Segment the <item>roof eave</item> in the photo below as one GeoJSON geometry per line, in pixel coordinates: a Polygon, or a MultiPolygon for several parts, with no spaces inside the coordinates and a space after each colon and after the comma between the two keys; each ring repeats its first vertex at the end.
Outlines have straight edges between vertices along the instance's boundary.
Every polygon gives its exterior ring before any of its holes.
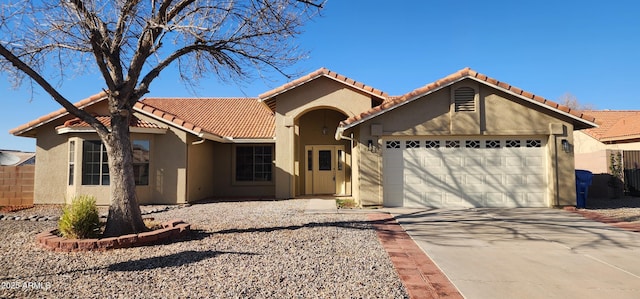
{"type": "Polygon", "coordinates": [[[587,126],[585,128],[594,128],[599,126],[594,122],[588,121],[584,119],[572,114],[556,108],[550,106],[544,103],[539,102],[535,100],[524,96],[514,92],[508,89],[506,89],[498,85],[494,85],[473,76],[466,76],[461,78],[462,79],[469,78],[474,80],[485,85],[499,90],[509,94],[517,97],[528,102],[538,106],[552,111],[562,115],[570,118],[587,126]]]}
{"type": "Polygon", "coordinates": [[[356,126],[380,115],[393,110],[397,108],[401,107],[417,99],[431,94],[442,89],[458,82],[464,79],[465,77],[453,81],[448,84],[442,85],[423,93],[410,97],[403,101],[397,104],[385,109],[383,109],[349,124],[344,126],[340,125],[339,127],[345,128],[340,132],[343,132],[348,129],[356,126]]]}
{"type": "Polygon", "coordinates": [[[357,90],[359,90],[370,95],[374,96],[383,100],[387,98],[386,96],[377,93],[355,85],[347,84],[343,81],[338,78],[329,75],[325,73],[322,73],[315,76],[309,78],[297,84],[284,89],[280,91],[274,93],[263,98],[259,96],[258,99],[259,102],[264,102],[270,99],[294,89],[321,77],[325,77],[335,81],[342,84],[349,86],[357,90]]]}
{"type": "MultiPolygon", "coordinates": [[[[70,114],[68,111],[65,111],[53,117],[37,123],[20,130],[18,130],[20,127],[15,128],[9,131],[9,133],[15,136],[30,137],[36,137],[34,136],[24,136],[24,134],[37,128],[49,123],[66,116],[70,114]]],[[[104,95],[97,98],[83,105],[77,106],[79,109],[83,109],[96,103],[104,100],[108,96],[104,95]]]]}
{"type": "Polygon", "coordinates": [[[228,143],[245,144],[270,143],[275,143],[275,138],[237,138],[227,136],[222,138],[228,143]]]}
{"type": "MultiPolygon", "coordinates": [[[[64,127],[60,128],[55,128],[58,135],[66,134],[71,133],[92,133],[96,132],[94,128],[90,127],[64,127]]],[[[166,128],[150,128],[130,127],[130,133],[156,134],[161,135],[166,133],[168,129],[166,128]]]]}
{"type": "Polygon", "coordinates": [[[470,79],[490,87],[494,88],[541,107],[555,112],[572,119],[584,125],[584,128],[594,128],[599,126],[594,122],[588,121],[572,114],[539,102],[516,93],[508,89],[503,88],[498,85],[488,84],[490,83],[470,75],[466,75],[428,91],[411,97],[401,102],[386,109],[382,109],[372,114],[353,122],[343,126],[342,123],[339,127],[341,133],[346,130],[376,117],[382,114],[403,106],[417,99],[428,95],[466,79],[470,79]]]}

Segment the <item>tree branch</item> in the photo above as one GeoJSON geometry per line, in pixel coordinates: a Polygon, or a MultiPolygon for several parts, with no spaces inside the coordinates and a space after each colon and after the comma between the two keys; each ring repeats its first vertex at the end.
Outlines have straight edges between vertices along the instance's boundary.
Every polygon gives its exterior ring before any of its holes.
{"type": "Polygon", "coordinates": [[[26,64],[6,48],[2,45],[0,45],[0,55],[4,57],[8,61],[18,69],[23,72],[37,83],[48,93],[53,97],[53,99],[66,109],[70,113],[80,118],[91,125],[100,135],[106,135],[109,133],[108,129],[93,116],[75,106],[64,97],[36,71],[26,64]]]}

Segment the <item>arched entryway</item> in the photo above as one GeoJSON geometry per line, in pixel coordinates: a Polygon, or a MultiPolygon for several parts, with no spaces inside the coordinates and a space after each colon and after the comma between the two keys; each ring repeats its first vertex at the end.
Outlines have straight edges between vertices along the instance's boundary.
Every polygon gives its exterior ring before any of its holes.
{"type": "Polygon", "coordinates": [[[297,166],[296,185],[297,195],[351,195],[351,148],[349,140],[335,140],[335,134],[338,123],[348,117],[343,113],[330,108],[319,108],[303,113],[297,120],[298,131],[296,135],[296,144],[297,166]]]}

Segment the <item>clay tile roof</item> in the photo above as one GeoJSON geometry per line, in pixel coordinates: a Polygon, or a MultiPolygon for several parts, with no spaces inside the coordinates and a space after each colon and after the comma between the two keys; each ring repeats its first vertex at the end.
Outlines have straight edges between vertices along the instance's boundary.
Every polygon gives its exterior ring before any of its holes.
{"type": "Polygon", "coordinates": [[[640,111],[636,110],[617,111],[611,110],[593,110],[584,112],[592,115],[597,119],[599,126],[596,128],[590,128],[582,131],[600,141],[612,141],[629,139],[640,138],[640,111]]]}
{"type": "Polygon", "coordinates": [[[379,114],[383,113],[387,110],[412,101],[423,96],[459,81],[468,78],[490,85],[525,98],[533,102],[537,102],[545,105],[549,107],[571,115],[586,122],[595,123],[595,118],[582,112],[563,106],[539,96],[522,90],[509,84],[487,76],[477,72],[467,67],[436,81],[419,88],[399,97],[390,98],[382,104],[369,110],[341,122],[341,127],[346,127],[363,120],[374,117],[379,114]]]}
{"type": "Polygon", "coordinates": [[[255,98],[147,98],[136,104],[135,108],[145,113],[196,133],[204,132],[223,137],[228,137],[238,139],[272,139],[275,135],[275,115],[255,98]]]}
{"type": "MultiPolygon", "coordinates": [[[[20,126],[9,131],[9,133],[17,136],[22,134],[35,128],[45,124],[58,118],[66,115],[69,113],[63,108],[58,110],[41,117],[37,119],[20,126]]],[[[77,107],[82,109],[95,103],[103,100],[106,96],[106,92],[101,92],[80,101],[74,104],[77,107]]]]}
{"type": "Polygon", "coordinates": [[[265,102],[273,111],[275,106],[274,100],[275,101],[274,97],[280,94],[290,90],[322,76],[332,79],[344,84],[372,95],[384,101],[388,97],[387,93],[344,76],[324,68],[321,68],[317,70],[283,85],[259,95],[258,98],[261,102],[265,102]]]}
{"type": "MultiPolygon", "coordinates": [[[[63,128],[90,128],[91,126],[86,122],[76,117],[76,118],[66,121],[63,125],[56,127],[56,129],[63,128]]],[[[130,127],[143,128],[155,128],[153,129],[161,128],[159,125],[141,120],[134,116],[130,120],[130,127]]],[[[95,116],[97,120],[107,127],[111,127],[111,118],[108,116],[95,116]]]]}

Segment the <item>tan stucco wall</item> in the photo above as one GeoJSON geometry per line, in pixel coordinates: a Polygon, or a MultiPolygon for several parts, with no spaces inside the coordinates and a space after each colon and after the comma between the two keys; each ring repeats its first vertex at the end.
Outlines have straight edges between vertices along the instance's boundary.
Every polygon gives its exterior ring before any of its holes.
{"type": "Polygon", "coordinates": [[[49,124],[38,129],[36,144],[35,184],[34,189],[34,204],[64,204],[66,200],[71,200],[67,193],[68,173],[68,149],[67,136],[55,134],[55,128],[56,124],[49,124]]]}
{"type": "Polygon", "coordinates": [[[213,142],[208,140],[204,141],[201,139],[191,135],[188,139],[188,145],[187,143],[188,152],[187,161],[188,159],[187,174],[187,201],[191,202],[207,198],[212,196],[214,189],[212,181],[217,178],[214,170],[213,155],[215,154],[213,148],[213,142]]]}
{"type": "Polygon", "coordinates": [[[617,150],[635,151],[640,150],[640,142],[616,143],[611,143],[607,144],[599,141],[585,133],[581,131],[576,131],[574,134],[575,143],[574,147],[575,153],[575,165],[576,169],[582,169],[591,171],[595,174],[608,173],[608,165],[609,157],[606,151],[617,150]]]}
{"type": "MultiPolygon", "coordinates": [[[[235,172],[234,168],[235,154],[235,145],[227,143],[215,143],[213,146],[212,159],[214,167],[214,176],[208,181],[213,187],[213,192],[211,197],[218,198],[273,198],[275,194],[275,182],[259,182],[253,183],[235,182],[235,172]]],[[[271,144],[255,144],[258,145],[273,145],[271,144]]]]}
{"type": "MultiPolygon", "coordinates": [[[[290,198],[302,193],[299,173],[301,164],[300,157],[304,147],[296,136],[306,129],[299,124],[300,117],[310,111],[330,107],[334,110],[339,111],[345,116],[341,120],[367,110],[371,107],[371,96],[362,92],[350,88],[329,78],[321,77],[277,96],[276,109],[276,156],[275,181],[276,185],[275,194],[276,198],[290,198]]],[[[327,123],[329,130],[328,136],[334,134],[338,122],[332,124],[327,123]]],[[[336,144],[335,138],[332,142],[327,139],[328,144],[336,144]]],[[[303,141],[312,143],[316,141],[303,141]]]]}
{"type": "Polygon", "coordinates": [[[383,204],[382,175],[381,141],[384,136],[401,136],[405,135],[434,136],[450,135],[457,136],[548,136],[547,149],[548,154],[547,165],[548,186],[547,190],[549,206],[571,204],[575,204],[575,185],[573,152],[566,153],[562,151],[561,139],[566,139],[573,145],[573,127],[566,116],[552,115],[536,105],[470,80],[465,80],[378,116],[359,125],[358,146],[358,174],[354,181],[360,201],[365,205],[379,205],[383,204]],[[479,91],[476,112],[453,112],[452,90],[461,86],[470,86],[479,91]],[[382,126],[383,130],[382,136],[373,136],[370,129],[373,124],[382,126]],[[376,147],[373,152],[367,150],[367,141],[372,139],[376,147]]]}

